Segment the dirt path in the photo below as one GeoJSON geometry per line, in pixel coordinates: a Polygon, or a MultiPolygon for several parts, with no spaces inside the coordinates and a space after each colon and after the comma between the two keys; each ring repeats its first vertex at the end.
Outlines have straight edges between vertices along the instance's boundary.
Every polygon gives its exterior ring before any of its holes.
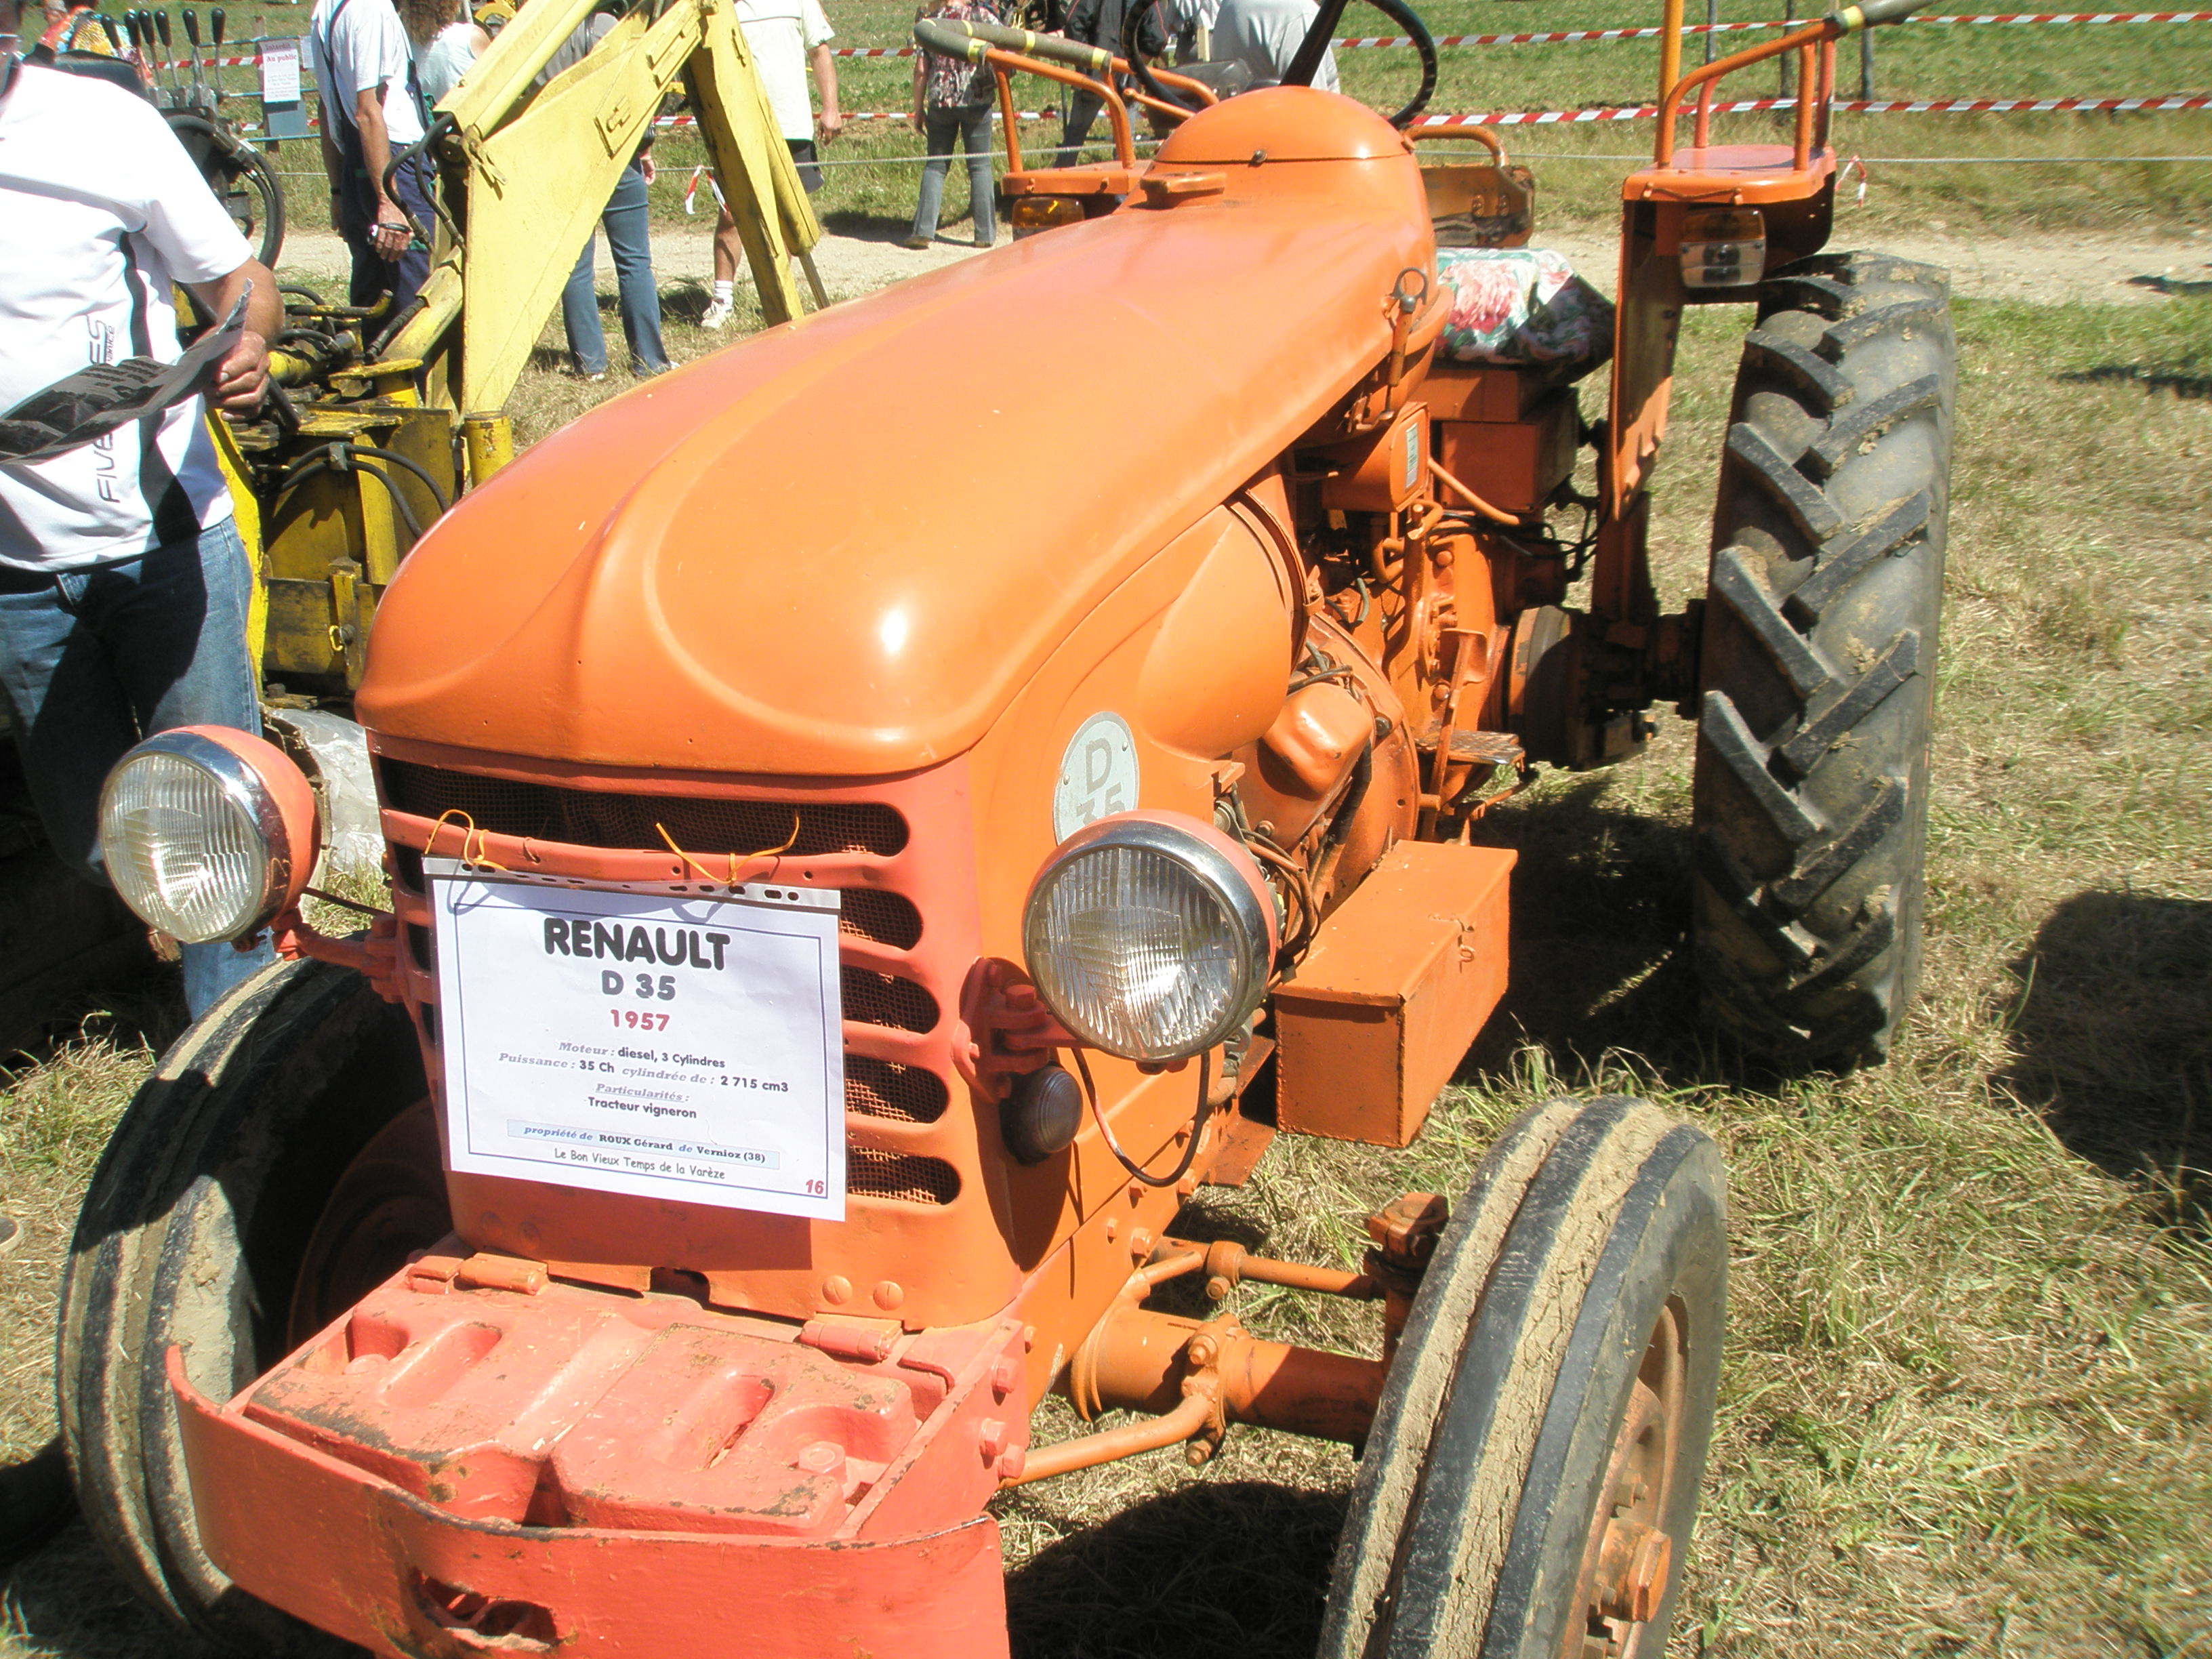
{"type": "MultiPolygon", "coordinates": [[[[2212,277],[2212,233],[2148,232],[2133,235],[2033,233],[2002,237],[1972,237],[1917,230],[1872,239],[1858,234],[1838,238],[1839,248],[1877,243],[1883,250],[1950,270],[1955,293],[1963,297],[2051,304],[2078,301],[2128,304],[2158,302],[2163,296],[2131,279],[2166,274],[2179,281],[2212,277]]],[[[942,242],[927,250],[909,251],[890,242],[833,234],[825,237],[816,255],[824,284],[835,299],[848,298],[968,257],[975,251],[963,244],[942,242]]],[[[660,228],[653,234],[653,257],[663,284],[690,278],[704,285],[711,277],[710,239],[706,230],[660,228]]],[[[1610,293],[1614,285],[1615,241],[1599,232],[1571,229],[1546,239],[1594,283],[1610,293]]],[[[301,232],[287,239],[286,268],[319,276],[334,276],[345,270],[345,251],[334,234],[301,232]]],[[[611,291],[614,276],[603,241],[599,246],[598,280],[611,291]]]]}

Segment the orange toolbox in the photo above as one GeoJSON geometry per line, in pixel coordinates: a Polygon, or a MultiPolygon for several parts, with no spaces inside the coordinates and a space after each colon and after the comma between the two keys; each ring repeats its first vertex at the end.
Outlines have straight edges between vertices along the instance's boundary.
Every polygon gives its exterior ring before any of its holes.
{"type": "Polygon", "coordinates": [[[1506,986],[1509,876],[1516,855],[1506,849],[1408,842],[1399,843],[1321,929],[1310,955],[1273,994],[1280,1128],[1391,1146],[1407,1146],[1419,1132],[1433,1102],[1501,997],[1506,986]]]}

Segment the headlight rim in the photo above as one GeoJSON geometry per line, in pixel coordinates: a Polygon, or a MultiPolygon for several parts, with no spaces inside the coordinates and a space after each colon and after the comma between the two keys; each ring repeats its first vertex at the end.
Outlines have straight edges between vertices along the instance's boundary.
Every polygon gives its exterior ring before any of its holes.
{"type": "MultiPolygon", "coordinates": [[[[103,780],[97,818],[104,864],[107,862],[106,830],[114,788],[131,763],[151,754],[167,755],[207,773],[227,801],[240,808],[266,850],[259,890],[249,920],[231,933],[200,943],[217,943],[248,939],[297,903],[310,878],[319,842],[318,808],[312,786],[296,764],[282,750],[257,735],[229,727],[204,725],[173,727],[150,735],[128,750],[103,780]]],[[[154,918],[140,917],[150,926],[159,926],[154,918]]]]}
{"type": "Polygon", "coordinates": [[[1218,1046],[1263,1000],[1281,944],[1281,927],[1272,890],[1257,860],[1241,844],[1213,825],[1189,815],[1152,809],[1138,809],[1103,817],[1073,832],[1055,847],[1034,874],[1021,912],[1024,966],[1041,998],[1066,1030],[1088,1047],[1145,1065],[1178,1063],[1218,1046]],[[1075,860],[1108,844],[1138,848],[1179,863],[1221,901],[1244,938],[1244,991],[1201,1042],[1176,1051],[1156,1054],[1127,1054],[1060,1008],[1047,979],[1029,958],[1032,915],[1054,878],[1075,860]]]}

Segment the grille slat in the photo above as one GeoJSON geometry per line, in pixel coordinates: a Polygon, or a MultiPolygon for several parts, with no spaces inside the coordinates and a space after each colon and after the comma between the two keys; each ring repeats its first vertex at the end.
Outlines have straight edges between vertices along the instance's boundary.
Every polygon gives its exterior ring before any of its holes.
{"type": "Polygon", "coordinates": [[[854,852],[893,856],[908,844],[908,826],[896,809],[878,802],[787,802],[603,793],[457,772],[386,758],[378,764],[386,804],[394,810],[434,820],[449,812],[465,812],[477,829],[490,833],[608,849],[665,851],[658,826],[664,826],[683,851],[697,855],[749,855],[784,847],[796,858],[854,852]]]}
{"type": "Polygon", "coordinates": [[[921,1123],[934,1122],[945,1114],[950,1097],[945,1080],[933,1071],[848,1052],[843,1058],[847,1111],[869,1116],[921,1123]]]}
{"type": "Polygon", "coordinates": [[[845,888],[841,890],[840,933],[899,950],[910,950],[921,939],[922,927],[921,915],[912,902],[902,895],[875,889],[845,888]]]}
{"type": "Polygon", "coordinates": [[[848,1148],[847,1193],[856,1197],[890,1199],[939,1206],[950,1205],[957,1198],[961,1183],[957,1170],[945,1160],[918,1155],[886,1152],[864,1146],[852,1146],[848,1148]]]}
{"type": "Polygon", "coordinates": [[[939,1020],[939,1006],[936,1000],[926,988],[907,980],[847,965],[841,969],[842,1017],[854,1022],[922,1033],[933,1030],[939,1020]]]}

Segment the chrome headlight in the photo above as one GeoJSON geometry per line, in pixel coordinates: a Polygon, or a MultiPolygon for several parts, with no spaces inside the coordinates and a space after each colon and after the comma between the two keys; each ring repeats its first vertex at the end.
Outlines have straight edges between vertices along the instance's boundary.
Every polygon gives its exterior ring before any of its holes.
{"type": "Polygon", "coordinates": [[[1125,1058],[1154,1062],[1184,1058],[1212,1047],[1233,1032],[1264,994],[1279,937],[1274,901],[1258,866],[1240,845],[1209,825],[1178,814],[1131,811],[1099,819],[1065,840],[1039,871],[1026,903],[1023,933],[1027,965],[1042,999],[1068,1031],[1087,1044],[1125,1058]]]}
{"type": "Polygon", "coordinates": [[[109,878],[129,907],[148,924],[187,944],[244,938],[296,902],[317,851],[314,799],[306,777],[281,751],[257,737],[224,727],[200,726],[163,731],[137,745],[109,773],[98,811],[100,848],[109,878]]]}

